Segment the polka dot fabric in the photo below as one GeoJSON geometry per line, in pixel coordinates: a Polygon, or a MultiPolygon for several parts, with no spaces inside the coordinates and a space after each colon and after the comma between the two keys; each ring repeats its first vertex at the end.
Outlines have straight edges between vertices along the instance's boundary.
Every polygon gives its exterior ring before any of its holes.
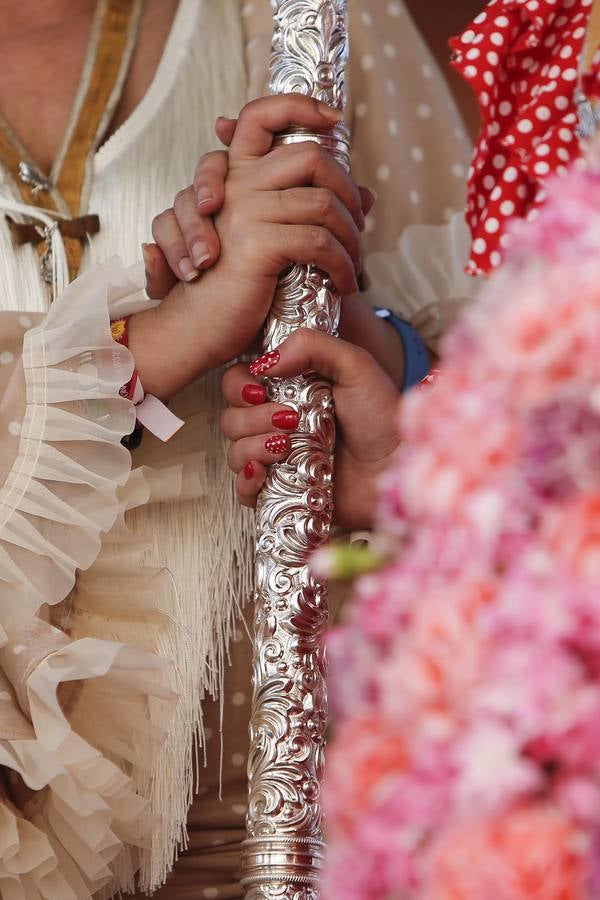
{"type": "MultiPolygon", "coordinates": [[[[545,184],[550,176],[563,174],[569,164],[581,155],[581,145],[575,134],[578,117],[576,101],[580,60],[585,53],[586,35],[593,0],[493,0],[460,36],[451,40],[454,66],[472,86],[478,98],[483,123],[469,175],[467,203],[467,220],[472,236],[472,252],[467,271],[472,274],[487,274],[501,263],[511,239],[506,227],[514,216],[536,218],[538,206],[546,200],[545,184]]],[[[597,53],[583,86],[590,97],[599,94],[600,53],[597,53]]]]}
{"type": "MultiPolygon", "coordinates": [[[[421,224],[437,225],[450,221],[454,213],[464,208],[466,175],[472,146],[446,83],[404,3],[399,0],[348,0],[351,52],[348,79],[349,98],[348,121],[352,134],[352,172],[357,181],[370,187],[378,193],[378,202],[368,218],[362,244],[365,257],[374,252],[394,252],[406,226],[421,224]]],[[[268,75],[268,63],[272,32],[272,11],[268,0],[250,0],[242,8],[246,39],[246,54],[250,98],[263,94],[268,75]]]]}

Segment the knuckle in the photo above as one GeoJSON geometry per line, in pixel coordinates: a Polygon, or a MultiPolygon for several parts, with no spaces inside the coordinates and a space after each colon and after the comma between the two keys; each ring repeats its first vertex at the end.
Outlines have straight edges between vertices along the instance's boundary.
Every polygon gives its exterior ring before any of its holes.
{"type": "Polygon", "coordinates": [[[249,101],[243,108],[240,113],[239,120],[252,121],[260,114],[261,102],[260,98],[249,101]]]}
{"type": "Polygon", "coordinates": [[[226,409],[220,414],[219,427],[221,432],[225,437],[229,437],[231,430],[231,413],[230,409],[226,409]]]}
{"type": "Polygon", "coordinates": [[[162,211],[162,212],[155,216],[152,222],[152,233],[155,238],[162,233],[165,226],[167,226],[174,216],[174,209],[169,208],[162,211]]]}
{"type": "Polygon", "coordinates": [[[173,237],[169,240],[165,242],[164,251],[167,256],[171,261],[175,258],[178,262],[182,257],[187,255],[187,249],[180,235],[177,237],[173,237]]]}
{"type": "Polygon", "coordinates": [[[332,246],[332,237],[330,233],[327,229],[317,226],[312,226],[312,230],[311,241],[315,249],[321,251],[329,251],[332,246]]]}
{"type": "Polygon", "coordinates": [[[173,207],[174,211],[176,211],[182,207],[185,203],[189,192],[189,188],[179,190],[175,196],[173,207]]]}
{"type": "Polygon", "coordinates": [[[352,367],[356,370],[363,370],[367,367],[371,366],[373,359],[369,351],[362,347],[351,344],[350,343],[347,348],[348,355],[352,362],[352,367]]]}
{"type": "Polygon", "coordinates": [[[318,188],[316,191],[315,200],[316,210],[321,218],[326,218],[333,210],[335,206],[335,199],[333,193],[325,188],[318,188]]]}
{"type": "Polygon", "coordinates": [[[210,161],[211,153],[206,153],[201,156],[196,165],[194,172],[194,181],[196,181],[205,174],[205,171],[210,161]]]}
{"type": "Polygon", "coordinates": [[[237,469],[235,460],[236,458],[236,447],[235,443],[231,443],[228,448],[227,453],[227,464],[230,469],[235,473],[237,469]]]}
{"type": "Polygon", "coordinates": [[[290,340],[293,340],[302,356],[309,356],[314,342],[314,334],[310,329],[304,328],[294,334],[290,340]]]}
{"type": "MultiPolygon", "coordinates": [[[[222,394],[226,403],[230,403],[230,398],[234,395],[236,383],[238,378],[237,370],[238,366],[232,366],[226,370],[222,377],[221,386],[222,394]]],[[[223,415],[228,411],[224,410],[223,415]]]]}
{"type": "Polygon", "coordinates": [[[224,162],[228,159],[226,151],[216,150],[205,153],[200,159],[195,168],[194,183],[201,179],[209,179],[214,175],[215,169],[222,170],[224,162]]]}
{"type": "Polygon", "coordinates": [[[320,145],[313,141],[307,141],[303,151],[305,161],[308,167],[314,169],[321,165],[324,158],[324,150],[320,145]]]}

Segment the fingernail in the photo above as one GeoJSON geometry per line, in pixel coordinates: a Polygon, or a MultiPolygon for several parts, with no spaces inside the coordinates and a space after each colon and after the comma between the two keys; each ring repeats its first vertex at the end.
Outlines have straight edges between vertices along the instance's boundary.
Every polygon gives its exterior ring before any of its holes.
{"type": "Polygon", "coordinates": [[[142,248],[142,252],[145,268],[148,269],[152,266],[152,255],[150,251],[148,243],[142,243],[141,248],[142,248]]]}
{"type": "Polygon", "coordinates": [[[265,442],[265,448],[267,452],[273,455],[278,455],[289,452],[290,448],[290,439],[288,435],[277,435],[268,438],[265,442]]]}
{"type": "Polygon", "coordinates": [[[179,269],[183,278],[186,282],[190,282],[194,280],[198,277],[199,273],[189,257],[183,257],[179,263],[179,269]]]}
{"type": "Polygon", "coordinates": [[[297,428],[300,418],[298,413],[294,410],[289,410],[281,410],[274,413],[271,420],[274,427],[284,430],[293,430],[297,428]]]}
{"type": "Polygon", "coordinates": [[[249,371],[251,375],[256,376],[260,375],[276,365],[280,359],[280,354],[278,350],[274,350],[264,354],[249,365],[249,371]]]}
{"type": "Polygon", "coordinates": [[[342,111],[338,109],[332,107],[324,103],[319,102],[319,110],[321,115],[333,122],[339,121],[342,117],[342,111]]]}
{"type": "Polygon", "coordinates": [[[368,215],[371,210],[375,204],[377,200],[377,193],[370,189],[365,187],[363,190],[367,195],[366,199],[366,203],[363,207],[363,211],[364,215],[368,215]]]}
{"type": "Polygon", "coordinates": [[[241,394],[244,401],[252,405],[260,405],[264,403],[266,399],[266,389],[263,385],[248,384],[243,387],[241,394]]]}
{"type": "Polygon", "coordinates": [[[208,245],[203,242],[197,242],[192,247],[191,252],[193,261],[196,267],[200,267],[204,262],[210,258],[210,251],[208,245]]]}
{"type": "Polygon", "coordinates": [[[201,207],[214,199],[214,198],[209,188],[205,187],[199,187],[197,194],[197,203],[198,207],[201,207]]]}
{"type": "Polygon", "coordinates": [[[246,480],[251,480],[254,475],[254,468],[253,464],[249,460],[246,464],[244,468],[244,476],[246,480]]]}

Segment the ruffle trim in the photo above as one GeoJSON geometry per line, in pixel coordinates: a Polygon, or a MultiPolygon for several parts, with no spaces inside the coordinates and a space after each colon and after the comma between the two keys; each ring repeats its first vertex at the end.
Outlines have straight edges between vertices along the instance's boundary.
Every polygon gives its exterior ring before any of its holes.
{"type": "MultiPolygon", "coordinates": [[[[486,222],[491,219],[500,223],[499,245],[489,265],[483,265],[475,252],[470,260],[467,271],[471,274],[486,274],[502,262],[504,251],[510,244],[510,236],[504,234],[504,226],[512,217],[526,217],[535,206],[546,201],[546,181],[557,171],[545,165],[548,144],[553,147],[562,128],[572,135],[578,118],[576,99],[577,82],[558,79],[567,104],[549,102],[557,81],[556,62],[565,63],[556,55],[562,44],[557,34],[571,22],[576,11],[581,13],[581,36],[569,40],[578,42],[571,64],[576,68],[584,49],[586,28],[591,7],[585,7],[577,0],[577,7],[552,0],[493,0],[460,35],[450,40],[453,66],[471,86],[477,98],[483,123],[469,176],[467,219],[474,242],[489,242],[492,231],[486,229],[486,222]],[[508,215],[501,210],[505,199],[495,187],[495,181],[508,171],[514,194],[514,209],[508,215]],[[535,75],[535,86],[529,83],[535,75]]],[[[580,156],[580,143],[574,139],[565,149],[565,165],[580,156]]],[[[558,174],[565,170],[567,166],[558,166],[558,174]]]]}
{"type": "Polygon", "coordinates": [[[30,797],[21,811],[6,798],[0,808],[0,896],[17,900],[82,900],[111,896],[118,890],[134,890],[134,876],[153,824],[147,801],[139,795],[136,783],[123,771],[123,760],[135,753],[136,761],[150,768],[154,745],[165,735],[158,720],[166,715],[159,705],[173,706],[173,695],[161,682],[166,681],[165,663],[148,653],[126,645],[88,638],[71,642],[46,658],[28,680],[27,687],[32,723],[23,717],[23,729],[33,728],[33,738],[0,741],[0,764],[18,776],[30,797]],[[59,689],[75,683],[80,705],[85,690],[89,731],[98,732],[103,712],[111,702],[111,728],[105,739],[111,744],[112,757],[122,760],[119,766],[72,729],[59,703],[59,689]]]}
{"type": "Polygon", "coordinates": [[[46,604],[60,603],[73,587],[76,569],[86,569],[99,554],[101,533],[110,529],[118,513],[117,488],[127,480],[131,465],[130,453],[119,442],[134,428],[135,416],[132,404],[119,396],[119,388],[130,379],[134,363],[128,350],[111,340],[109,324],[109,304],[140,289],[116,258],[103,266],[94,266],[70,285],[52,306],[46,320],[24,334],[23,361],[27,406],[21,428],[18,454],[0,493],[0,647],[46,604]]]}
{"type": "Polygon", "coordinates": [[[469,255],[469,235],[462,213],[456,213],[447,225],[412,225],[405,228],[395,251],[377,252],[366,256],[365,270],[368,286],[364,296],[372,305],[390,308],[417,328],[428,345],[435,351],[440,338],[451,325],[464,305],[475,297],[479,286],[478,282],[465,274],[465,265],[469,255]]]}
{"type": "Polygon", "coordinates": [[[117,259],[88,270],[57,299],[45,321],[25,334],[23,364],[28,399],[17,458],[0,493],[0,767],[0,895],[7,900],[99,900],[136,889],[136,873],[141,871],[141,888],[151,891],[162,883],[185,836],[185,818],[191,794],[191,758],[195,725],[188,709],[193,687],[184,656],[190,638],[182,628],[175,589],[171,606],[158,608],[157,587],[169,574],[142,568],[145,541],[126,530],[124,512],[140,504],[202,494],[206,491],[203,459],[187,459],[160,472],[138,470],[130,475],[130,455],[119,442],[134,427],[134,407],[118,394],[134,368],[130,353],[110,339],[109,310],[123,309],[142,287],[136,270],[125,270],[117,259]],[[175,706],[178,693],[187,701],[175,706]]]}

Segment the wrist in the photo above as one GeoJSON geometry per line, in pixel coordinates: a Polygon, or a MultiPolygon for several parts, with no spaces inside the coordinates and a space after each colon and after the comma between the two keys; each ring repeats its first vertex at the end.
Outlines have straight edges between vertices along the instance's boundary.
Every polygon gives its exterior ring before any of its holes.
{"type": "Polygon", "coordinates": [[[345,340],[368,351],[400,390],[404,382],[405,369],[404,364],[404,348],[402,339],[395,329],[384,320],[378,317],[373,308],[360,295],[344,298],[340,326],[340,336],[345,340]]]}
{"type": "Polygon", "coordinates": [[[197,332],[193,318],[190,314],[191,302],[202,303],[198,297],[191,298],[188,285],[178,283],[158,306],[130,316],[129,325],[129,346],[146,392],[152,394],[165,402],[212,367],[205,351],[206,334],[197,332]]]}

